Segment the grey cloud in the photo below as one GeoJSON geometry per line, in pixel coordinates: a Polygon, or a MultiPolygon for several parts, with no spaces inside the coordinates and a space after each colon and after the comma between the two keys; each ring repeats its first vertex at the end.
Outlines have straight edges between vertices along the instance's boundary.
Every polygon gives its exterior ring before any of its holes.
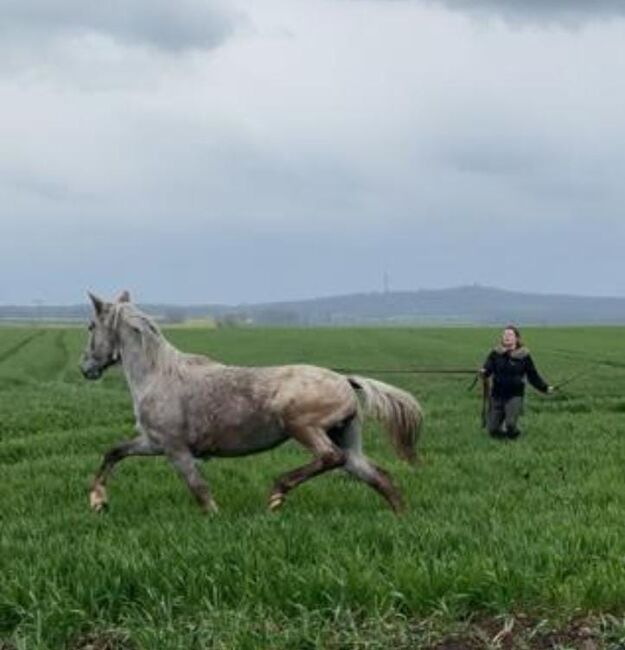
{"type": "Polygon", "coordinates": [[[83,0],[63,0],[57,3],[46,0],[11,0],[2,3],[0,10],[0,34],[18,37],[28,34],[44,36],[60,36],[73,33],[99,33],[124,43],[147,45],[169,51],[180,51],[193,48],[209,49],[220,45],[231,35],[239,18],[237,14],[221,0],[145,0],[141,1],[109,0],[98,2],[83,0]]]}
{"type": "Polygon", "coordinates": [[[588,154],[590,160],[578,159],[569,152],[565,152],[547,143],[542,143],[526,135],[525,140],[515,140],[500,133],[495,133],[492,138],[458,140],[454,142],[440,142],[440,152],[433,158],[440,167],[441,178],[445,177],[448,169],[451,173],[447,182],[459,185],[463,176],[468,184],[477,184],[481,191],[491,196],[503,191],[502,199],[510,204],[509,211],[529,209],[536,214],[547,206],[552,210],[560,208],[569,216],[592,207],[606,215],[612,212],[612,201],[605,195],[613,183],[605,174],[605,163],[588,154]]]}
{"type": "Polygon", "coordinates": [[[431,5],[443,5],[452,10],[473,14],[498,16],[510,21],[517,22],[562,23],[572,25],[577,25],[590,20],[603,19],[625,16],[625,3],[620,0],[424,0],[431,5]]]}
{"type": "Polygon", "coordinates": [[[533,172],[541,165],[542,161],[540,154],[544,155],[544,151],[536,152],[529,151],[519,147],[492,146],[486,146],[469,142],[456,145],[450,150],[443,150],[441,157],[451,168],[461,172],[495,175],[515,175],[533,172]]]}
{"type": "Polygon", "coordinates": [[[8,180],[3,179],[0,188],[9,190],[19,194],[23,194],[32,198],[41,199],[54,202],[67,200],[71,197],[71,193],[66,185],[46,179],[22,177],[8,180]]]}

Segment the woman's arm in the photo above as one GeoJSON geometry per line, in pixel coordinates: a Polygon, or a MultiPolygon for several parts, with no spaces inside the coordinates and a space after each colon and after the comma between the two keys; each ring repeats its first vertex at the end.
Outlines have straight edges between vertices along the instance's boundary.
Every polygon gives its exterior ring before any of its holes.
{"type": "Polygon", "coordinates": [[[480,371],[480,374],[485,377],[489,377],[493,374],[494,370],[494,353],[495,352],[491,351],[488,356],[480,371]]]}
{"type": "Polygon", "coordinates": [[[544,380],[540,375],[537,370],[534,363],[532,358],[528,355],[526,359],[526,371],[527,377],[532,386],[540,392],[545,393],[551,392],[551,388],[544,380]]]}

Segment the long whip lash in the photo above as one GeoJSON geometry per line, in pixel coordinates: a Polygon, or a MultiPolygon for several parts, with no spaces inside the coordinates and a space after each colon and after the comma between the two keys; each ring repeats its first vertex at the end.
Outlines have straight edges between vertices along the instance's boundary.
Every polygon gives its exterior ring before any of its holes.
{"type": "Polygon", "coordinates": [[[408,368],[384,368],[380,369],[370,368],[331,368],[333,371],[345,374],[359,374],[363,373],[382,374],[474,374],[478,371],[474,369],[458,368],[446,368],[442,369],[432,368],[406,367],[408,368]]]}
{"type": "Polygon", "coordinates": [[[564,380],[553,386],[553,391],[561,390],[565,386],[581,377],[587,373],[587,369],[578,372],[570,376],[564,380]]]}

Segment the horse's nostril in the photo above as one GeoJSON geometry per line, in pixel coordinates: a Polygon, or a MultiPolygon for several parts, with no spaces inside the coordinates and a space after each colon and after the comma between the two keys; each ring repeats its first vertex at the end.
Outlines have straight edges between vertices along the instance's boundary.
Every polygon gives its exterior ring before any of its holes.
{"type": "Polygon", "coordinates": [[[93,380],[94,379],[98,379],[101,373],[99,368],[93,364],[82,361],[79,365],[82,375],[87,379],[93,380]]]}

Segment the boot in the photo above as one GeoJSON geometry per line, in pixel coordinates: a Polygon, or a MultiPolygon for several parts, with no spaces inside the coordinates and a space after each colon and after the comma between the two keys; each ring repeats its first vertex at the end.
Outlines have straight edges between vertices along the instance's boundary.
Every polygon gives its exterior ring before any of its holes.
{"type": "Polygon", "coordinates": [[[506,436],[507,438],[512,440],[516,439],[520,436],[521,432],[517,427],[508,427],[506,430],[506,436]]]}

